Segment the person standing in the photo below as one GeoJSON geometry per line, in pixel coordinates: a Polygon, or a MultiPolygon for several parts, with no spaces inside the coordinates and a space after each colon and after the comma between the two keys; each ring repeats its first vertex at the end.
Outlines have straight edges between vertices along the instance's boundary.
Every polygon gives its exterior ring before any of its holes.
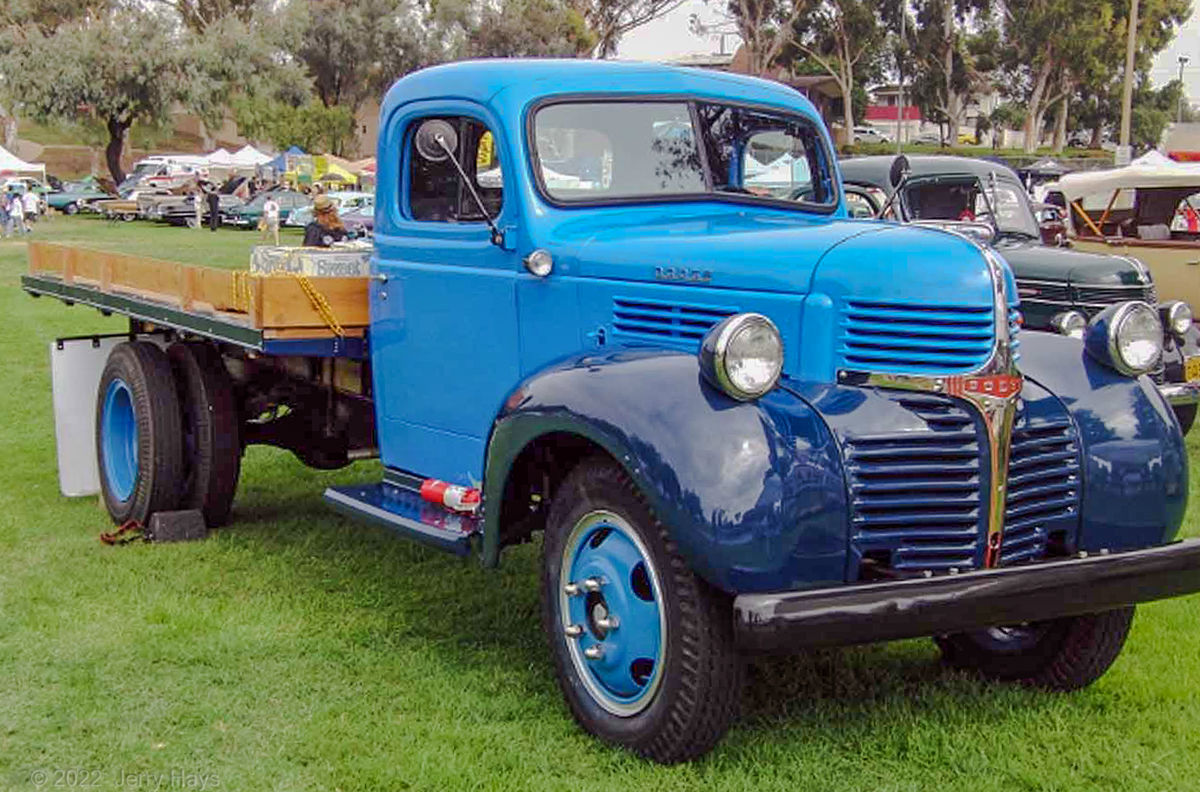
{"type": "Polygon", "coordinates": [[[210,189],[207,195],[208,217],[209,227],[212,232],[215,232],[220,224],[220,197],[216,189],[210,189]]]}
{"type": "Polygon", "coordinates": [[[279,246],[280,206],[273,195],[269,195],[263,206],[263,217],[262,238],[267,239],[268,235],[272,238],[275,246],[279,246]]]}
{"type": "Polygon", "coordinates": [[[23,207],[27,229],[31,229],[33,223],[37,220],[39,212],[39,200],[37,195],[31,188],[27,188],[23,195],[20,197],[23,207]]]}
{"type": "Polygon", "coordinates": [[[12,231],[12,224],[9,212],[9,197],[7,193],[0,191],[0,233],[4,239],[10,238],[12,231]]]}
{"type": "Polygon", "coordinates": [[[17,234],[22,235],[27,234],[29,231],[25,224],[23,203],[19,194],[14,193],[10,193],[10,206],[9,210],[13,225],[17,234]]]}
{"type": "Polygon", "coordinates": [[[203,229],[203,204],[200,187],[198,187],[190,192],[190,200],[192,205],[194,216],[194,227],[198,230],[203,229]]]}

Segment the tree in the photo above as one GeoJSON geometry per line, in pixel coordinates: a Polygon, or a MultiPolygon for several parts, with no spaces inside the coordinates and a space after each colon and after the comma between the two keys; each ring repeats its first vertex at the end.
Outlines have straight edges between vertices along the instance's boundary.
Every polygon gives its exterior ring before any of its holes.
{"type": "Polygon", "coordinates": [[[426,61],[428,28],[421,9],[408,0],[318,0],[314,2],[293,2],[288,7],[285,23],[292,32],[290,46],[291,53],[306,69],[312,80],[317,97],[327,107],[342,106],[354,114],[368,97],[378,97],[397,78],[426,61]]]}
{"type": "Polygon", "coordinates": [[[161,14],[134,7],[117,7],[60,26],[50,35],[35,25],[13,26],[6,30],[0,51],[0,73],[21,75],[21,79],[5,81],[14,111],[40,121],[77,121],[89,117],[102,124],[107,135],[106,160],[110,173],[118,183],[124,179],[121,158],[128,131],[136,121],[164,123],[174,102],[187,101],[192,73],[187,57],[187,48],[172,21],[161,14]]]}
{"type": "Polygon", "coordinates": [[[174,11],[185,26],[197,33],[205,32],[209,26],[229,18],[234,18],[244,23],[250,23],[258,10],[259,0],[158,0],[161,4],[174,11]]]}
{"type": "Polygon", "coordinates": [[[335,153],[343,151],[349,138],[353,135],[354,117],[346,107],[328,107],[313,99],[300,106],[294,106],[282,101],[264,102],[241,97],[234,100],[234,116],[241,134],[254,139],[268,141],[277,148],[283,150],[295,145],[306,151],[330,151],[335,153]]]}
{"type": "Polygon", "coordinates": [[[926,115],[943,118],[948,128],[950,140],[957,140],[958,131],[963,122],[967,106],[975,95],[986,85],[985,74],[995,67],[993,54],[999,45],[997,32],[988,23],[989,0],[920,0],[916,5],[916,23],[913,44],[917,65],[914,94],[921,98],[921,107],[926,115]]]}
{"type": "MultiPolygon", "coordinates": [[[[618,43],[624,34],[680,7],[687,0],[568,0],[567,6],[582,19],[589,31],[593,44],[587,51],[600,58],[605,58],[614,54],[618,43]]],[[[545,4],[551,5],[552,1],[545,4]]]]}
{"type": "Polygon", "coordinates": [[[858,78],[875,69],[886,39],[881,17],[879,0],[793,0],[799,5],[803,3],[801,10],[792,23],[792,33],[785,52],[793,52],[801,59],[809,59],[835,79],[843,97],[843,144],[852,143],[854,121],[853,102],[858,78]]]}
{"type": "MultiPolygon", "coordinates": [[[[793,36],[795,23],[806,7],[806,0],[729,0],[729,14],[743,42],[747,59],[747,72],[755,76],[766,76],[777,61],[793,36]]],[[[702,28],[695,32],[704,32],[702,28]]]]}

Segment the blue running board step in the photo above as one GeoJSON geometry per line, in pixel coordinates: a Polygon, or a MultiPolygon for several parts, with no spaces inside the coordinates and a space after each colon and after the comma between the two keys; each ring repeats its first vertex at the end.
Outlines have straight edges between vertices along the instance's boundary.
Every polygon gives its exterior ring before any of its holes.
{"type": "Polygon", "coordinates": [[[337,510],[347,515],[390,528],[403,536],[461,556],[469,555],[472,536],[477,533],[482,523],[482,518],[453,512],[424,500],[417,493],[386,483],[333,487],[326,489],[324,499],[337,510]]]}

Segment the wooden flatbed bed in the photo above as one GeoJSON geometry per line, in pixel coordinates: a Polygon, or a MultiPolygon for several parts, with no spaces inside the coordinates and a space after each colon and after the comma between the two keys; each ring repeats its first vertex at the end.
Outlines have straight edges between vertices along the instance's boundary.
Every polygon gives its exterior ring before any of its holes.
{"type": "Polygon", "coordinates": [[[270,355],[364,358],[366,354],[365,331],[368,324],[368,277],[334,277],[308,278],[284,275],[260,275],[247,272],[185,265],[156,259],[44,242],[29,243],[29,274],[22,276],[22,287],[33,296],[54,296],[69,304],[89,305],[105,313],[122,314],[137,322],[208,338],[270,355]]]}

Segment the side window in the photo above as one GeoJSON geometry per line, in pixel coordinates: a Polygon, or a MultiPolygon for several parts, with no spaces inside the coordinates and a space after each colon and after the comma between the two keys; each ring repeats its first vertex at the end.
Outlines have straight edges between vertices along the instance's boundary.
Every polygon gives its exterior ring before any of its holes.
{"type": "Polygon", "coordinates": [[[847,189],[845,192],[845,197],[848,213],[850,217],[858,219],[875,217],[877,210],[873,203],[872,199],[865,194],[860,192],[847,189]]]}
{"type": "MultiPolygon", "coordinates": [[[[408,200],[410,213],[414,220],[440,222],[480,222],[484,218],[451,160],[431,161],[418,154],[415,148],[415,131],[422,119],[411,123],[407,146],[408,150],[410,185],[408,200]]],[[[503,182],[499,152],[494,135],[484,124],[471,117],[439,117],[453,126],[457,134],[458,144],[454,153],[463,170],[474,185],[490,218],[498,217],[502,204],[503,182]]]]}

